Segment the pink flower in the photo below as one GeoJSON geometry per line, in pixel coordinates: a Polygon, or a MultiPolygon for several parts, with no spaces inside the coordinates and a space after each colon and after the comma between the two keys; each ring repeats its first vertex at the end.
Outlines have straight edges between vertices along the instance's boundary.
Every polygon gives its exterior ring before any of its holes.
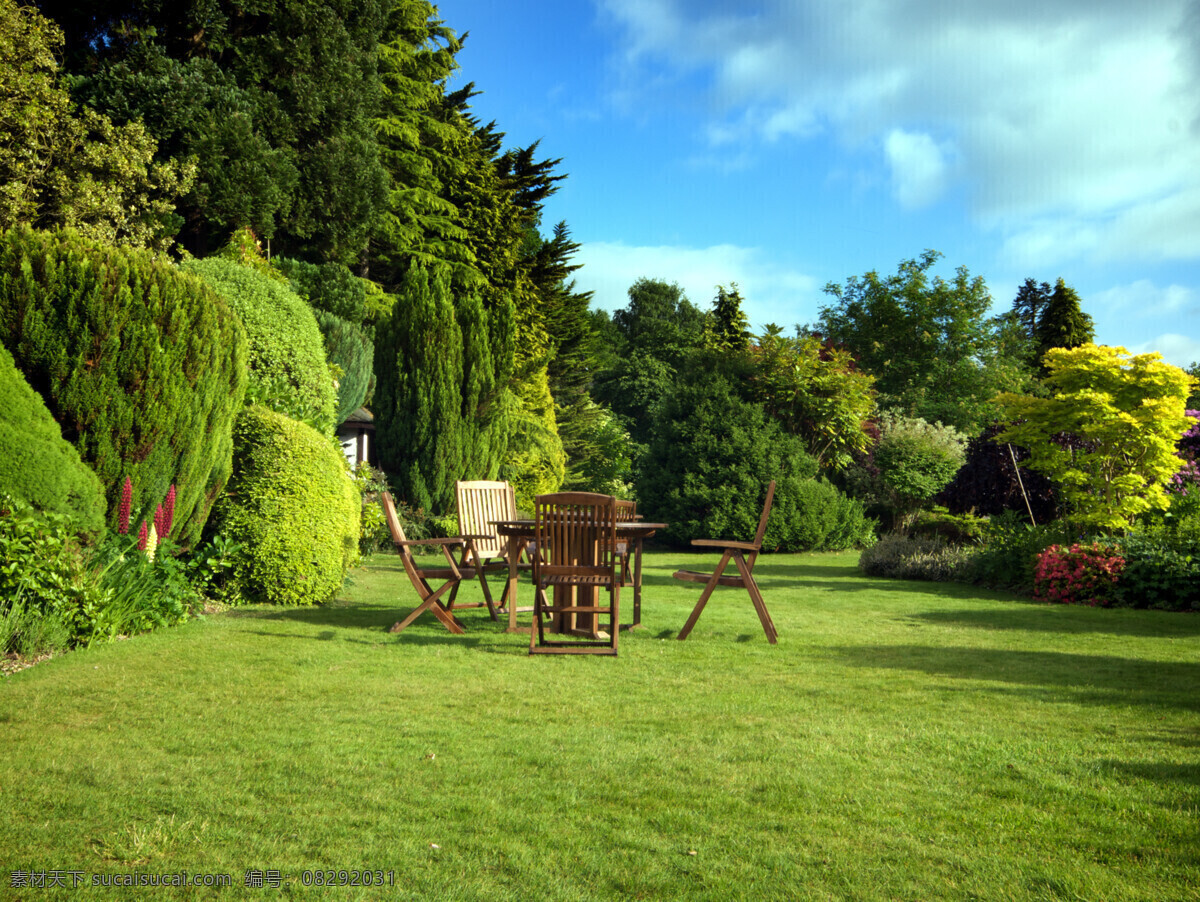
{"type": "Polygon", "coordinates": [[[138,537],[138,549],[145,552],[149,539],[149,534],[147,524],[144,520],[140,526],[138,537]]]}
{"type": "Polygon", "coordinates": [[[130,519],[132,495],[132,485],[130,477],[127,476],[122,489],[122,496],[119,508],[118,521],[118,533],[122,535],[129,533],[130,519]]]}
{"type": "Polygon", "coordinates": [[[160,537],[166,537],[169,533],[173,524],[176,495],[176,488],[173,483],[169,489],[166,497],[164,514],[165,513],[164,521],[165,529],[160,531],[160,537]]]}

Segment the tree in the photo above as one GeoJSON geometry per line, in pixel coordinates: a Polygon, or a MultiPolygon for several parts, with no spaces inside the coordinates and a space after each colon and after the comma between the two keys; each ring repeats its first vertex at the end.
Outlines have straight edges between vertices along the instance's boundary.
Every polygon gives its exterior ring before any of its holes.
{"type": "Polygon", "coordinates": [[[0,0],[0,228],[26,222],[41,228],[71,227],[84,236],[130,246],[166,249],[183,221],[174,214],[175,198],[189,190],[195,169],[172,160],[154,162],[158,143],[139,121],[116,127],[109,118],[89,109],[76,110],[61,80],[56,58],[63,40],[60,28],[31,9],[0,0]]]}
{"type": "Polygon", "coordinates": [[[593,385],[593,396],[620,416],[636,444],[644,444],[650,435],[652,406],[671,389],[679,369],[691,353],[702,345],[705,315],[687,299],[679,285],[641,277],[628,290],[629,304],[612,315],[612,334],[616,344],[611,366],[597,375],[593,385]]]}
{"type": "Polygon", "coordinates": [[[953,281],[929,277],[929,271],[941,255],[929,249],[917,260],[904,260],[895,275],[883,277],[871,270],[861,279],[852,276],[843,287],[830,282],[825,289],[837,302],[820,309],[820,330],[828,340],[852,353],[863,369],[875,377],[879,407],[955,426],[965,434],[973,434],[994,417],[993,397],[999,390],[1022,390],[1030,381],[1026,366],[1011,350],[1002,320],[986,317],[992,301],[982,277],[971,278],[965,266],[957,269],[953,281]]]}
{"type": "Polygon", "coordinates": [[[1164,486],[1180,467],[1175,445],[1190,425],[1184,406],[1194,381],[1183,370],[1165,363],[1157,353],[1130,356],[1124,348],[1086,344],[1073,349],[1051,348],[1044,359],[1049,373],[1044,381],[1052,393],[1046,398],[1004,393],[997,400],[1008,426],[995,439],[1024,446],[1029,452],[1027,466],[1053,479],[1078,522],[1100,530],[1126,530],[1141,513],[1170,505],[1164,486]],[[1053,440],[1064,432],[1079,440],[1065,445],[1053,440]]]}
{"type": "Polygon", "coordinates": [[[1035,336],[1037,348],[1037,358],[1043,374],[1048,371],[1045,361],[1046,353],[1053,348],[1075,348],[1093,341],[1094,329],[1092,318],[1081,311],[1080,300],[1077,293],[1060,278],[1056,283],[1055,288],[1041,312],[1035,336]]]}
{"type": "Polygon", "coordinates": [[[140,0],[116,0],[84,4],[63,0],[42,0],[40,7],[57,21],[66,34],[67,69],[75,78],[79,98],[120,125],[140,119],[160,142],[158,159],[195,157],[198,169],[196,185],[183,199],[186,245],[197,254],[222,242],[235,227],[250,226],[282,250],[297,256],[354,263],[359,260],[386,196],[386,178],[370,123],[378,98],[376,53],[389,0],[184,0],[169,4],[140,0]]]}
{"type": "Polygon", "coordinates": [[[823,344],[816,336],[783,337],[778,326],[770,323],[751,351],[754,362],[753,396],[786,431],[801,438],[822,469],[839,470],[850,464],[855,452],[864,452],[870,446],[870,437],[863,427],[875,409],[873,377],[859,370],[848,351],[823,344]]]}
{"type": "Polygon", "coordinates": [[[704,334],[704,343],[708,347],[721,352],[736,354],[744,351],[749,347],[750,337],[749,322],[742,308],[743,300],[736,284],[731,282],[731,288],[727,290],[724,286],[717,286],[717,294],[712,308],[705,317],[704,334]]]}
{"type": "Polygon", "coordinates": [[[1011,310],[1030,339],[1035,340],[1043,311],[1048,304],[1052,294],[1051,286],[1045,282],[1038,283],[1033,278],[1026,278],[1013,301],[1011,310]]]}

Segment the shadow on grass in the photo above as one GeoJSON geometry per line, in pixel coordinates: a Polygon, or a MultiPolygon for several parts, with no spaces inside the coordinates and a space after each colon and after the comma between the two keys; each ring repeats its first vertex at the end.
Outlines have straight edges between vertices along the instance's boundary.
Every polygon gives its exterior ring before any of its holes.
{"type": "Polygon", "coordinates": [[[1200,680],[1200,662],[1158,662],[1110,656],[961,647],[937,647],[910,645],[841,646],[832,650],[857,667],[917,671],[936,676],[1013,684],[1028,688],[1021,691],[1044,697],[1048,688],[1063,689],[1062,695],[1054,694],[1058,701],[1109,705],[1138,705],[1200,712],[1200,697],[1194,689],[1200,680]]]}
{"type": "Polygon", "coordinates": [[[1102,765],[1116,772],[1139,779],[1162,783],[1181,783],[1196,786],[1200,785],[1200,765],[1192,764],[1180,764],[1153,762],[1133,762],[1114,760],[1102,762],[1102,765]]]}
{"type": "Polygon", "coordinates": [[[1052,606],[1034,602],[1011,610],[971,609],[947,611],[933,611],[912,615],[911,619],[934,625],[975,627],[979,629],[1074,633],[1093,633],[1145,637],[1186,637],[1200,635],[1200,618],[1193,614],[1137,611],[1125,609],[1099,610],[1088,607],[1052,606]]]}

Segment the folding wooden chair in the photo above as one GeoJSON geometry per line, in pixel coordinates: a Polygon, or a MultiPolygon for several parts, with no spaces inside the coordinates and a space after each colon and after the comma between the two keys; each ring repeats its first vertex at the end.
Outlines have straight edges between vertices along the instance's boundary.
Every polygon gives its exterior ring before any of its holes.
{"type": "Polygon", "coordinates": [[[705,586],[699,600],[677,638],[682,641],[689,635],[716,586],[742,587],[747,590],[770,644],[776,644],[777,633],[758,586],[753,577],[753,568],[761,547],[773,501],[776,482],[772,481],[768,487],[765,503],[756,534],[752,542],[741,542],[721,540],[693,539],[691,545],[699,547],[722,548],[723,556],[712,574],[688,570],[680,570],[673,573],[674,578],[686,581],[704,582],[705,586]],[[738,575],[722,575],[730,560],[734,562],[738,575]]]}
{"type": "MultiPolygon", "coordinates": [[[[507,541],[498,535],[495,522],[517,520],[514,490],[508,482],[487,480],[456,481],[456,500],[460,537],[465,542],[460,565],[473,567],[482,586],[485,602],[458,607],[480,607],[487,605],[496,620],[486,573],[504,572],[507,576],[509,569],[507,541]]],[[[509,585],[506,579],[505,589],[498,607],[503,609],[510,600],[508,596],[509,585]]],[[[451,610],[455,609],[456,586],[452,591],[446,607],[451,610]]],[[[529,569],[531,564],[517,561],[518,568],[529,569]]],[[[525,553],[523,548],[518,557],[523,557],[525,553]]]]}
{"type": "Polygon", "coordinates": [[[456,563],[450,549],[463,546],[460,538],[407,540],[390,493],[384,492],[380,498],[394,544],[402,559],[404,568],[422,603],[390,628],[390,632],[400,632],[426,611],[430,612],[453,634],[464,634],[463,627],[441,600],[446,591],[455,591],[464,578],[468,580],[475,578],[475,568],[456,563]],[[447,565],[444,567],[419,566],[411,550],[413,546],[441,546],[447,565]],[[429,580],[445,580],[435,591],[430,584],[429,580]]]}
{"type": "Polygon", "coordinates": [[[617,654],[619,631],[619,561],[616,551],[616,498],[592,493],[566,492],[538,496],[535,500],[535,548],[533,556],[533,579],[535,588],[534,625],[530,637],[530,653],[617,654]],[[559,639],[547,640],[546,617],[556,621],[559,639]],[[609,615],[607,638],[601,637],[599,615],[609,615]],[[609,605],[599,605],[598,589],[608,590],[609,605]],[[553,589],[553,604],[547,598],[547,589],[553,589]]]}

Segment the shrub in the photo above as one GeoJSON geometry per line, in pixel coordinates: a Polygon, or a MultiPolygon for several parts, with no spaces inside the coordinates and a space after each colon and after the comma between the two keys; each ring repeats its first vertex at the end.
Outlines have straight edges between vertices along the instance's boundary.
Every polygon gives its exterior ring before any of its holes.
{"type": "Polygon", "coordinates": [[[178,487],[175,534],[183,545],[195,541],[230,472],[232,418],[241,407],[246,383],[246,337],[240,323],[219,297],[163,260],[143,251],[120,249],[84,239],[71,232],[40,233],[19,226],[0,235],[0,340],[62,428],[62,435],[97,474],[106,492],[109,527],[115,526],[123,481],[129,475],[141,494],[135,503],[135,517],[141,521],[174,482],[178,487]]]}
{"type": "Polygon", "coordinates": [[[198,276],[226,300],[245,326],[248,339],[249,382],[246,393],[246,402],[262,404],[270,409],[307,424],[322,433],[331,433],[335,425],[336,397],[319,328],[312,311],[288,286],[253,267],[217,257],[190,261],[183,267],[198,276]]]}
{"type": "Polygon", "coordinates": [[[328,363],[339,368],[341,372],[337,380],[337,399],[334,421],[339,426],[356,410],[364,404],[374,381],[373,366],[374,346],[361,327],[325,311],[317,311],[315,315],[322,337],[328,363]]]}
{"type": "Polygon", "coordinates": [[[995,515],[1007,510],[1023,512],[1028,520],[1029,508],[1037,522],[1045,524],[1056,517],[1057,502],[1053,484],[1047,477],[1022,465],[1029,457],[1028,450],[1013,445],[997,443],[994,438],[1003,427],[993,423],[967,444],[965,462],[948,485],[938,494],[937,500],[955,514],[970,513],[981,515],[995,515]]]}
{"type": "Polygon", "coordinates": [[[777,483],[775,501],[764,538],[764,547],[781,551],[830,551],[858,547],[873,543],[875,538],[875,522],[865,516],[861,503],[848,497],[824,480],[788,478],[777,483]]]}
{"type": "MultiPolygon", "coordinates": [[[[361,325],[370,318],[366,281],[353,275],[346,266],[335,263],[315,264],[288,258],[278,258],[273,262],[290,281],[294,291],[303,298],[316,310],[325,311],[345,321],[361,325]]],[[[374,338],[368,331],[368,338],[374,338]]]]}
{"type": "Polygon", "coordinates": [[[942,510],[918,512],[910,532],[913,536],[927,538],[939,537],[951,545],[981,545],[985,537],[989,522],[987,518],[975,516],[971,514],[952,514],[942,510]]]}
{"type": "Polygon", "coordinates": [[[342,455],[332,443],[309,426],[257,405],[247,408],[236,421],[234,432],[234,473],[214,512],[213,531],[242,546],[234,572],[239,592],[249,600],[288,605],[321,603],[331,598],[342,586],[348,568],[357,559],[361,501],[342,455]]]}
{"type": "Polygon", "coordinates": [[[1070,546],[1053,545],[1038,555],[1034,573],[1034,599],[1045,601],[1106,607],[1111,606],[1116,595],[1116,587],[1125,563],[1124,558],[1111,547],[1097,543],[1086,545],[1077,543],[1070,546]]]}
{"type": "Polygon", "coordinates": [[[13,651],[30,655],[64,648],[70,641],[87,633],[87,623],[82,611],[98,599],[98,590],[87,569],[85,555],[75,538],[75,523],[59,513],[37,511],[27,504],[0,494],[0,614],[5,620],[0,630],[5,636],[4,652],[13,651]]]}
{"type": "Polygon", "coordinates": [[[931,424],[922,419],[885,414],[880,421],[880,441],[874,452],[874,462],[879,471],[877,486],[880,495],[893,514],[895,528],[904,529],[911,525],[917,511],[947,485],[964,462],[966,440],[954,429],[939,423],[931,424]]]}
{"type": "Polygon", "coordinates": [[[1010,511],[992,518],[985,533],[983,546],[973,552],[961,575],[965,581],[1024,592],[1031,592],[1038,555],[1051,545],[1071,542],[1078,539],[1067,524],[1057,521],[1034,527],[1017,511],[1010,511]]]}
{"type": "MultiPolygon", "coordinates": [[[[790,497],[794,480],[812,480],[818,468],[798,437],[788,436],[776,422],[766,416],[761,406],[741,399],[725,376],[697,368],[694,376],[671,388],[656,408],[650,443],[636,471],[636,491],[640,506],[671,525],[662,534],[665,540],[684,545],[693,538],[734,538],[747,540],[754,536],[760,517],[767,483],[776,480],[779,508],[792,511],[807,507],[798,496],[790,497]]],[[[771,539],[784,549],[793,537],[776,526],[771,539]]],[[[790,514],[772,513],[772,523],[785,521],[790,514]]]]}
{"type": "Polygon", "coordinates": [[[73,518],[82,531],[96,533],[103,529],[105,510],[104,492],[98,477],[80,458],[75,448],[63,439],[60,428],[39,396],[16,369],[11,354],[0,344],[0,491],[44,511],[55,511],[73,518]]]}
{"type": "Polygon", "coordinates": [[[970,551],[960,546],[949,545],[939,537],[913,537],[900,533],[889,533],[881,538],[875,545],[864,550],[860,558],[859,567],[867,575],[879,577],[945,581],[957,579],[969,559],[970,551]]]}

